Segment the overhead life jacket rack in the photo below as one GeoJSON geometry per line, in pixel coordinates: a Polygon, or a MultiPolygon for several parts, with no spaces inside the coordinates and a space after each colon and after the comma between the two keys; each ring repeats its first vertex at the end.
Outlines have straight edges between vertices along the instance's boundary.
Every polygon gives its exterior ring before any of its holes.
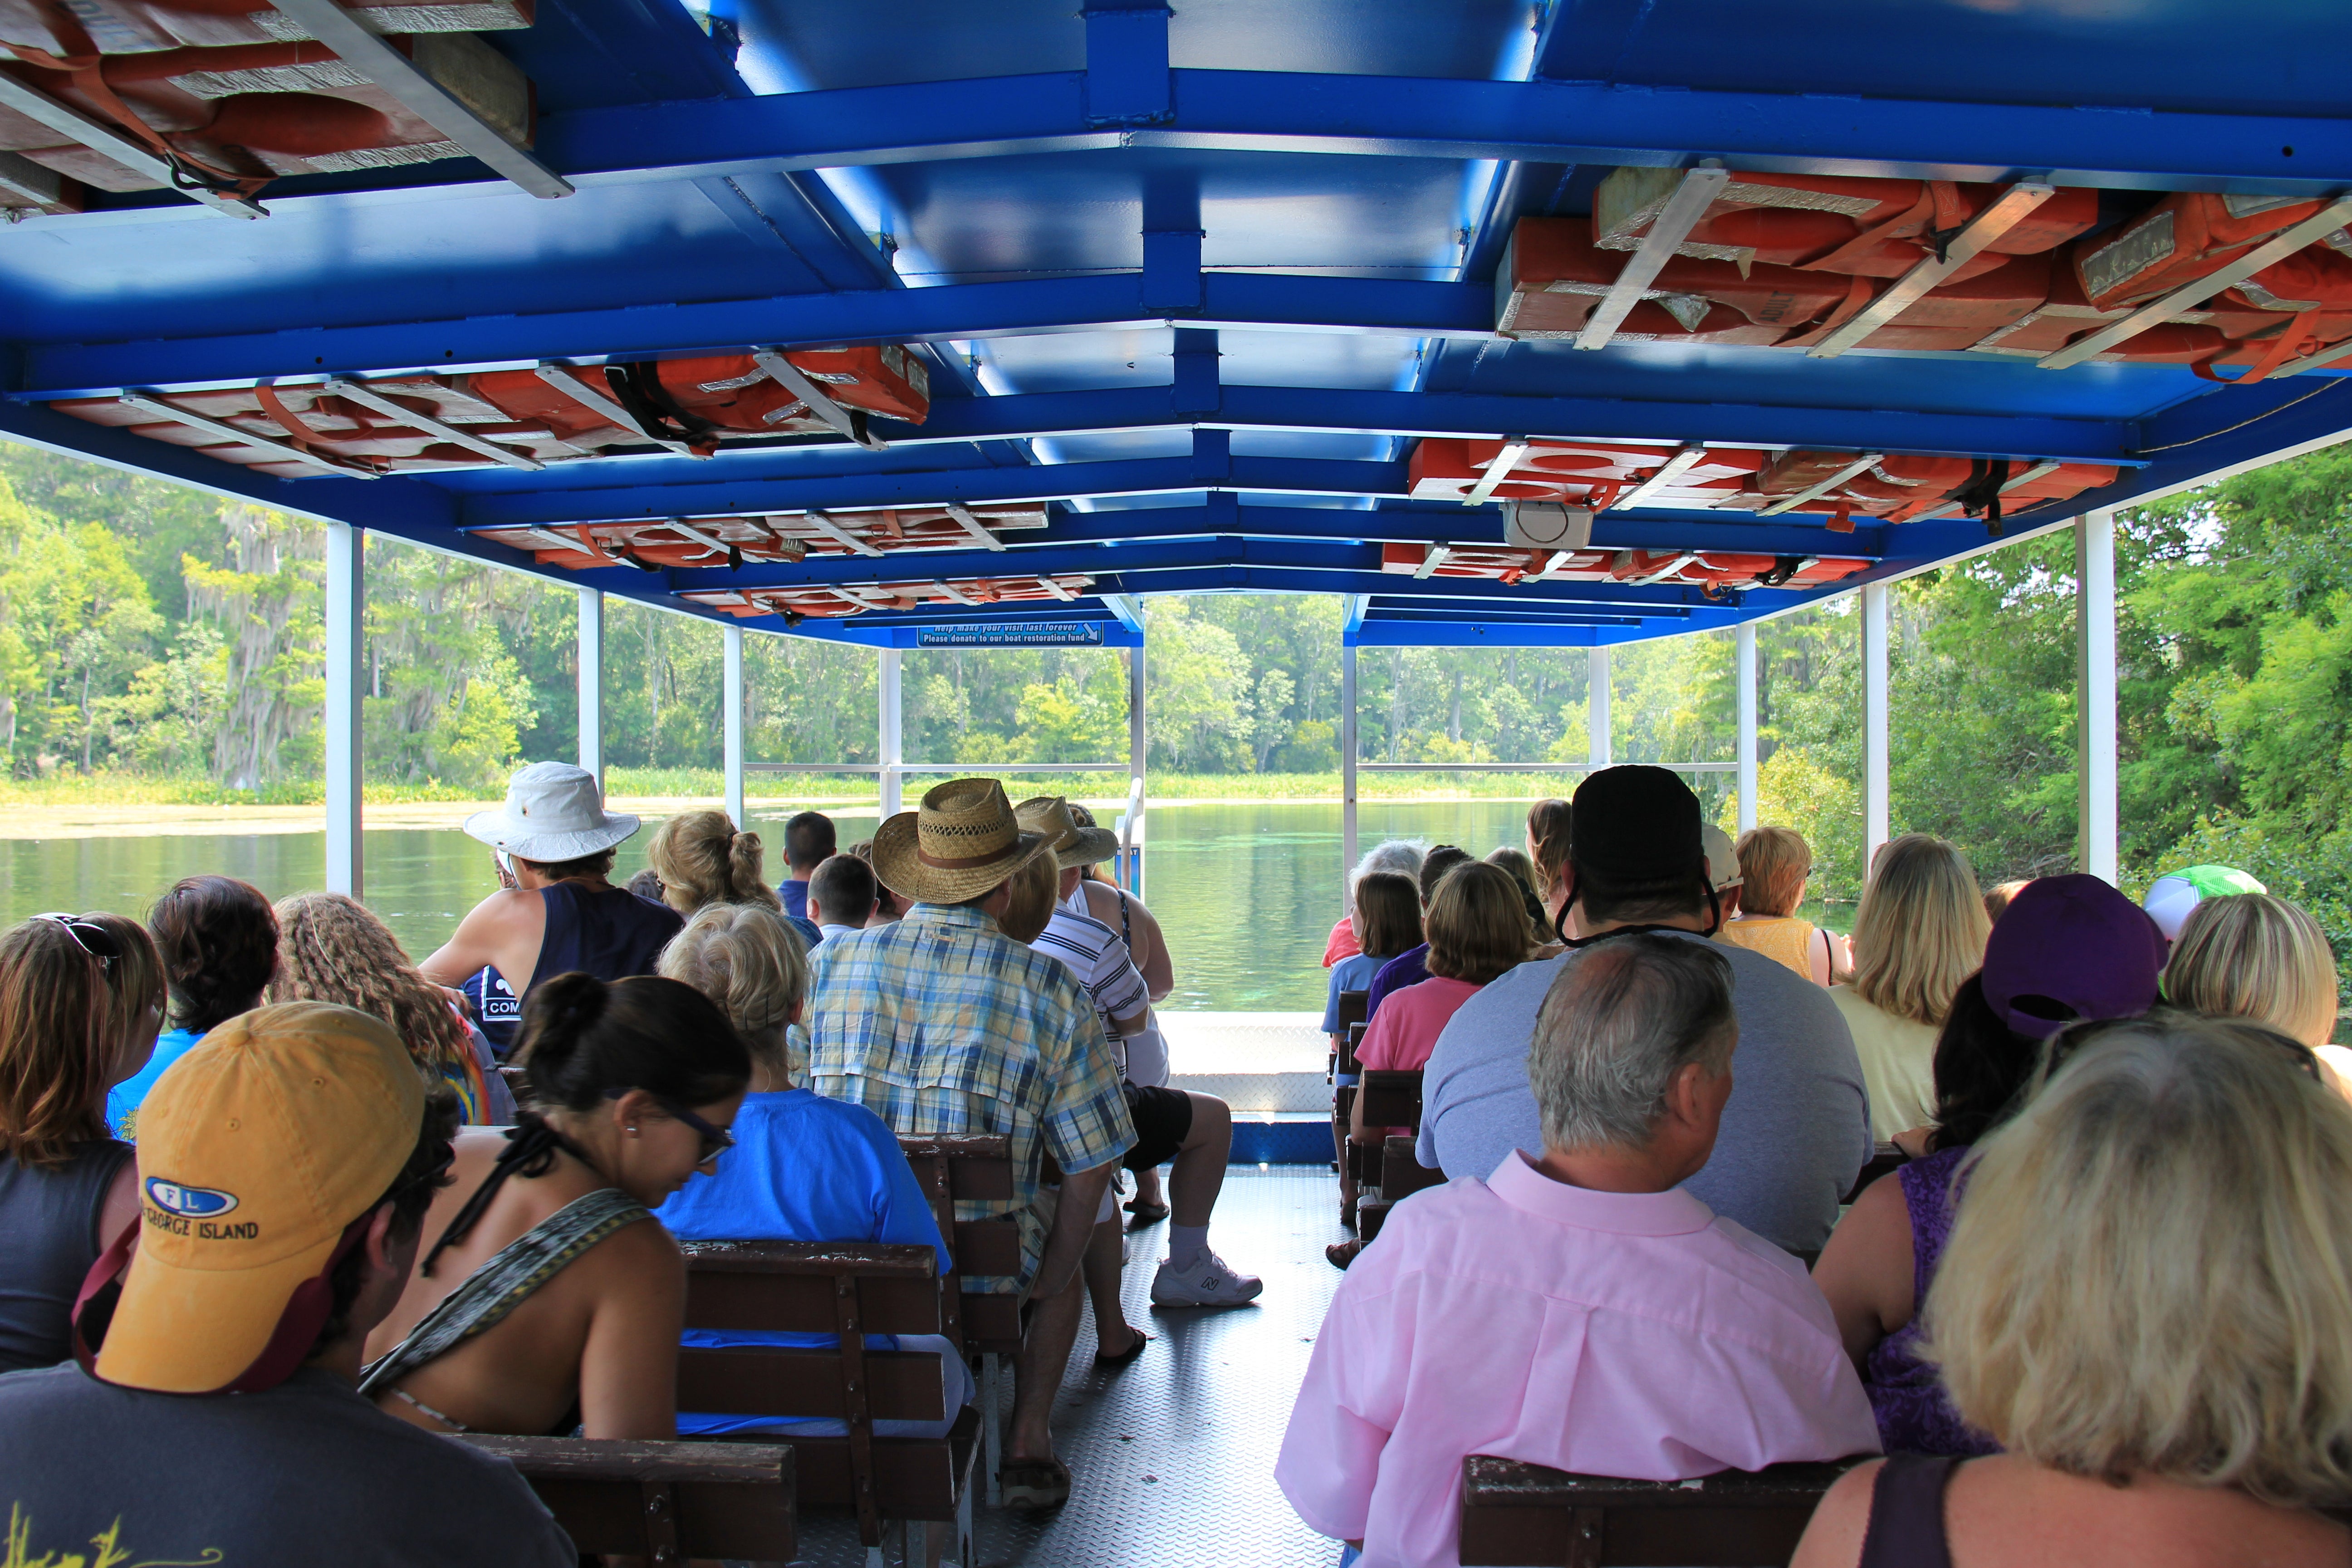
{"type": "MultiPolygon", "coordinates": [[[[0,68],[27,86],[124,132],[169,166],[178,185],[248,196],[279,175],[349,172],[467,156],[462,148],[263,0],[185,0],[169,6],[135,0],[19,0],[0,9],[0,68]]],[[[536,112],[533,86],[511,61],[473,35],[480,31],[527,28],[533,23],[530,0],[425,0],[421,4],[354,10],[416,68],[520,146],[530,146],[536,112]]],[[[0,149],[71,182],[48,204],[20,193],[0,194],[0,204],[74,210],[81,204],[79,186],[118,192],[162,188],[161,183],[12,110],[0,110],[0,149]]]]}

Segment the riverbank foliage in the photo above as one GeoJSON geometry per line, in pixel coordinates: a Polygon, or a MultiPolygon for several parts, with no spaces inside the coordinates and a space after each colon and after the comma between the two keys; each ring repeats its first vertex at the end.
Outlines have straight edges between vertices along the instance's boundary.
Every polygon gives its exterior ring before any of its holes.
{"type": "MultiPolygon", "coordinates": [[[[313,525],[19,447],[0,447],[0,799],[23,803],[293,804],[317,798],[322,696],[321,532],[313,525]]],[[[2120,515],[2122,830],[2127,887],[2199,859],[2239,864],[2305,904],[2352,951],[2352,448],[2338,447],[2120,515]]],[[[1986,882],[2063,869],[2075,860],[2074,563],[2063,531],[1902,583],[1894,592],[1892,801],[1895,829],[1936,832],[1966,846],[1986,882]]],[[[517,759],[572,755],[576,718],[575,600],[569,589],[376,538],[369,541],[365,748],[372,798],[462,799],[494,795],[517,759]]],[[[1337,798],[1340,612],[1328,595],[1209,595],[1150,601],[1150,765],[1155,799],[1337,798]]],[[[1587,655],[1578,649],[1373,649],[1359,656],[1360,756],[1381,764],[1578,763],[1586,759],[1587,655]]],[[[904,756],[950,769],[1013,773],[1011,763],[1125,762],[1128,736],[1123,656],[1097,649],[912,650],[904,657],[904,756]]],[[[1760,626],[1761,816],[1805,831],[1817,850],[1816,895],[1851,900],[1861,883],[1860,637],[1849,598],[1760,626]]],[[[606,623],[605,737],[615,795],[716,795],[720,639],[715,626],[614,599],[606,623]]],[[[745,658],[749,752],[763,763],[875,762],[876,661],[866,648],[787,637],[752,637],[745,658]]],[[[1728,763],[1733,746],[1733,640],[1713,633],[1619,648],[1611,673],[1617,761],[1728,763]]],[[[1525,797],[1570,789],[1573,773],[1365,772],[1361,798],[1525,797]]],[[[844,802],[874,798],[870,776],[759,774],[754,796],[844,802]]],[[[1117,799],[1125,781],[1116,773],[1031,775],[1020,787],[1117,799]]],[[[1728,773],[1694,775],[1711,813],[1733,820],[1728,773]]]]}

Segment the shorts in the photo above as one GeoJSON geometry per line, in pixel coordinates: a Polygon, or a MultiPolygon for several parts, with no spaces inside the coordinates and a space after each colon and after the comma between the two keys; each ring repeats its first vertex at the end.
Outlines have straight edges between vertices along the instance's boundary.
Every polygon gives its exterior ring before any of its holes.
{"type": "Polygon", "coordinates": [[[1190,1095],[1183,1091],[1127,1083],[1123,1087],[1138,1141],[1121,1161],[1126,1169],[1138,1172],[1155,1168],[1171,1160],[1190,1133],[1193,1114],[1190,1095]]]}

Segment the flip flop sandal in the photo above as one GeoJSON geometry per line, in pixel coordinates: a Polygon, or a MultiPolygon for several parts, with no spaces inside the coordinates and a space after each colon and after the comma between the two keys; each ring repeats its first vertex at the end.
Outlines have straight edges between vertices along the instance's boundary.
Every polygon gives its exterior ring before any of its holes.
{"type": "Polygon", "coordinates": [[[1151,1335],[1128,1325],[1129,1331],[1134,1337],[1130,1348],[1116,1355],[1097,1354],[1095,1359],[1097,1368],[1115,1369],[1126,1366],[1135,1362],[1153,1340],[1151,1335]]]}
{"type": "Polygon", "coordinates": [[[1334,1267],[1345,1271],[1367,1244],[1359,1238],[1347,1241],[1329,1245],[1325,1249],[1326,1259],[1334,1267]]]}
{"type": "Polygon", "coordinates": [[[1171,1210],[1167,1205],[1146,1205],[1139,1199],[1125,1205],[1126,1210],[1133,1216],[1129,1228],[1136,1231],[1168,1219],[1171,1210]]]}
{"type": "Polygon", "coordinates": [[[1073,1479],[1067,1467],[1056,1458],[1007,1458],[1001,1462],[998,1474],[1004,1506],[1034,1510],[1059,1508],[1068,1500],[1073,1479]]]}

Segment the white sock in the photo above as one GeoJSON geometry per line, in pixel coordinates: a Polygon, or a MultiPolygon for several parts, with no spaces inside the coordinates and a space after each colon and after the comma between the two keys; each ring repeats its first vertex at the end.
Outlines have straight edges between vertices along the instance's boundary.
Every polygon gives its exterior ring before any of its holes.
{"type": "Polygon", "coordinates": [[[1171,1225],[1170,1228],[1168,1262],[1180,1269],[1191,1266],[1206,1247],[1209,1226],[1183,1226],[1171,1225]]]}

